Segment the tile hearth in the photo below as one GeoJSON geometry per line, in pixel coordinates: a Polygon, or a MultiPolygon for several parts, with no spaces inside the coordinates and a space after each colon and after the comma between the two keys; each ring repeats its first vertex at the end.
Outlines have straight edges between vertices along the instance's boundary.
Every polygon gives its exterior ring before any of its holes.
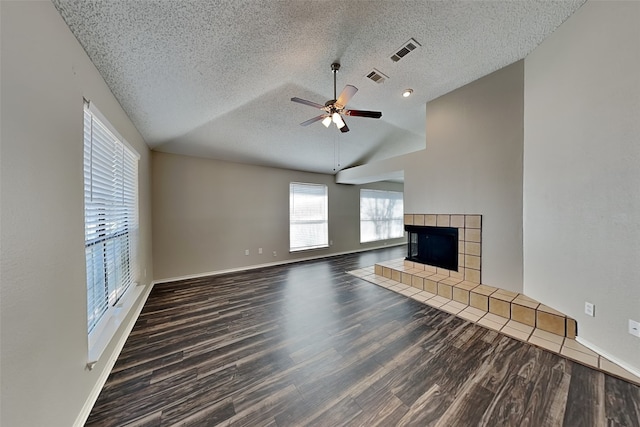
{"type": "Polygon", "coordinates": [[[505,318],[558,335],[575,338],[577,331],[577,325],[575,320],[522,294],[467,280],[444,274],[441,269],[401,259],[375,264],[374,273],[378,275],[429,293],[505,318]]]}
{"type": "Polygon", "coordinates": [[[447,276],[440,277],[415,267],[412,262],[399,259],[385,262],[348,272],[350,274],[428,305],[482,326],[561,355],[579,363],[640,385],[640,378],[631,373],[579,343],[575,339],[577,332],[577,326],[574,320],[551,308],[523,295],[482,284],[465,281],[450,284],[447,280],[447,276]]]}

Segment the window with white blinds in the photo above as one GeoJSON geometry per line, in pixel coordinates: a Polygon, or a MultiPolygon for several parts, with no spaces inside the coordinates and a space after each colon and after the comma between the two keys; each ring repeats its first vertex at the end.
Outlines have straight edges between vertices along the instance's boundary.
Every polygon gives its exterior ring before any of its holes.
{"type": "Polygon", "coordinates": [[[326,185],[299,183],[290,183],[290,251],[297,251],[317,248],[328,247],[328,191],[326,185]]]}
{"type": "Polygon", "coordinates": [[[403,192],[364,189],[360,189],[360,243],[397,238],[404,237],[403,222],[403,192]]]}
{"type": "Polygon", "coordinates": [[[98,335],[110,312],[121,297],[132,284],[134,280],[134,258],[138,229],[138,155],[116,134],[93,106],[86,105],[84,112],[84,197],[86,274],[87,280],[88,330],[89,336],[98,335]]]}

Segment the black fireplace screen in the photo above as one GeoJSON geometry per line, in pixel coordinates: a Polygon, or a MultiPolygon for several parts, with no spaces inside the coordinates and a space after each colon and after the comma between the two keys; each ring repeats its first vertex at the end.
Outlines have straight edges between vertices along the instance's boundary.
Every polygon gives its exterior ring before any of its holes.
{"type": "Polygon", "coordinates": [[[408,241],[408,249],[407,260],[451,270],[458,271],[458,229],[453,227],[412,226],[410,225],[405,225],[405,231],[409,232],[408,241]]]}

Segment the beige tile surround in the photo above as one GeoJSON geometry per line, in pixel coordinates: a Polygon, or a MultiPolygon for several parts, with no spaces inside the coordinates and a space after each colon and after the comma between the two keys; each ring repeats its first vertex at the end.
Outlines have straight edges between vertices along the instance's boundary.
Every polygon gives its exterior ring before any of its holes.
{"type": "Polygon", "coordinates": [[[458,271],[449,270],[407,261],[395,268],[381,262],[376,268],[377,274],[438,295],[520,323],[559,335],[575,338],[577,331],[576,321],[553,309],[523,295],[483,284],[481,279],[482,255],[482,215],[476,214],[404,214],[404,225],[415,225],[453,227],[458,228],[459,241],[458,250],[458,271]]]}
{"type": "Polygon", "coordinates": [[[481,283],[481,235],[482,215],[423,214],[404,214],[404,225],[449,227],[458,228],[458,271],[455,271],[437,267],[425,266],[425,271],[436,273],[440,275],[477,283],[481,283]]]}

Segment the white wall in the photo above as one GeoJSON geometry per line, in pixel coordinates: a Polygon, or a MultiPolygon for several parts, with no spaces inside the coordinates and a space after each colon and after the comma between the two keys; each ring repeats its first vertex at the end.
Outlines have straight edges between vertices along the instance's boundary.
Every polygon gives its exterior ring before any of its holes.
{"type": "Polygon", "coordinates": [[[146,145],[112,95],[101,77],[50,2],[2,2],[0,6],[1,24],[1,121],[1,246],[0,250],[1,282],[1,363],[1,425],[9,427],[32,426],[71,426],[103,373],[115,346],[111,344],[93,371],[87,371],[87,331],[83,201],[83,97],[93,100],[118,131],[140,152],[140,223],[139,258],[141,271],[149,270],[149,278],[140,277],[141,282],[149,285],[151,272],[150,195],[150,154],[146,145]]]}
{"type": "Polygon", "coordinates": [[[482,254],[482,283],[518,292],[522,292],[522,164],[523,142],[523,62],[519,61],[428,103],[426,110],[426,150],[405,156],[405,213],[483,214],[482,254]]]}
{"type": "MultiPolygon", "coordinates": [[[[371,188],[403,191],[402,184],[378,183],[361,186],[339,185],[334,182],[334,176],[257,166],[155,152],[153,156],[153,235],[154,279],[161,279],[181,277],[312,257],[317,257],[381,246],[383,242],[359,244],[359,188],[371,188]],[[289,253],[289,182],[307,182],[328,185],[329,239],[333,241],[331,248],[289,253]],[[245,256],[245,249],[250,250],[250,256],[245,256]],[[263,248],[263,253],[258,255],[258,248],[263,248]]],[[[405,242],[404,238],[388,240],[387,245],[405,242]]]]}
{"type": "Polygon", "coordinates": [[[640,340],[627,334],[627,319],[640,319],[640,2],[599,2],[589,1],[535,50],[525,60],[524,232],[524,292],[578,320],[578,337],[600,348],[628,366],[640,371],[640,340]],[[584,301],[595,303],[596,317],[589,317],[584,314],[584,301]]]}

